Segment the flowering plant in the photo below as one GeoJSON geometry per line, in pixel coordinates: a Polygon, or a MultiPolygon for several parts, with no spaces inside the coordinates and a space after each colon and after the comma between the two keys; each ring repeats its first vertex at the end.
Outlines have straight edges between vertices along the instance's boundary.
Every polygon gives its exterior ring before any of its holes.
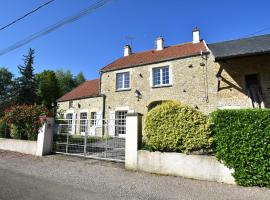
{"type": "MultiPolygon", "coordinates": [[[[47,109],[43,106],[37,105],[15,105],[5,110],[3,119],[5,120],[9,127],[16,127],[16,133],[11,134],[12,137],[17,138],[29,140],[36,140],[37,138],[38,133],[39,129],[46,121],[46,117],[49,113],[47,109]]],[[[13,130],[12,128],[11,131],[13,130]]]]}

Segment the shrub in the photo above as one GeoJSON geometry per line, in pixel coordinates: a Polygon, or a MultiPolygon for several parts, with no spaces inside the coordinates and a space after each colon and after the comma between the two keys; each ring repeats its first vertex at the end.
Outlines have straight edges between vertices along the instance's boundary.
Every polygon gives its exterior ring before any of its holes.
{"type": "Polygon", "coordinates": [[[0,119],[0,138],[5,138],[6,136],[6,124],[4,120],[0,119]]]}
{"type": "Polygon", "coordinates": [[[12,138],[16,137],[17,138],[19,133],[20,139],[35,140],[37,139],[38,132],[43,123],[41,116],[45,116],[48,115],[48,111],[45,107],[37,105],[15,105],[5,111],[3,119],[4,119],[10,128],[11,132],[11,134],[10,134],[12,138]]]}
{"type": "Polygon", "coordinates": [[[10,134],[11,138],[16,139],[21,139],[21,134],[18,129],[18,128],[15,124],[11,124],[10,127],[10,134]]]}
{"type": "Polygon", "coordinates": [[[211,125],[208,121],[207,117],[197,110],[185,105],[172,101],[168,101],[154,108],[147,114],[145,122],[145,127],[144,131],[145,133],[146,147],[150,148],[151,150],[184,152],[187,153],[193,151],[204,149],[210,149],[213,139],[211,136],[211,125]]]}
{"type": "Polygon", "coordinates": [[[215,152],[217,158],[230,168],[233,168],[235,171],[233,175],[237,183],[244,186],[263,186],[270,187],[270,109],[242,109],[240,110],[219,110],[211,114],[212,119],[214,123],[214,130],[216,133],[215,139],[216,143],[215,152]]]}

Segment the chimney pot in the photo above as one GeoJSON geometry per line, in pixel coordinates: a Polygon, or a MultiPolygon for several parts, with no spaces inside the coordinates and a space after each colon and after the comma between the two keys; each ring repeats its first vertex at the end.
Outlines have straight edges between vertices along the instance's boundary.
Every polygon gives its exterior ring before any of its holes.
{"type": "Polygon", "coordinates": [[[124,48],[124,56],[128,56],[132,54],[132,51],[130,45],[125,45],[124,48]]]}
{"type": "Polygon", "coordinates": [[[156,49],[157,51],[165,49],[164,48],[164,41],[163,36],[162,38],[161,36],[157,38],[156,41],[156,49]]]}
{"type": "Polygon", "coordinates": [[[199,31],[198,27],[195,27],[193,30],[193,43],[199,43],[200,41],[200,29],[199,31]]]}

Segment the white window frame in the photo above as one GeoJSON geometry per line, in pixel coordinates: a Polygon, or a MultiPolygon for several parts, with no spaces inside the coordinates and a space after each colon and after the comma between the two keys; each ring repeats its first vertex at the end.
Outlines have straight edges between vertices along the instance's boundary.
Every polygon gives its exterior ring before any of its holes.
{"type": "Polygon", "coordinates": [[[80,111],[79,120],[79,125],[80,129],[79,127],[80,131],[79,129],[81,135],[85,135],[87,131],[88,123],[88,112],[86,111],[80,111]],[[82,117],[82,114],[86,114],[86,118],[84,119],[80,118],[82,117]],[[84,131],[81,130],[85,129],[84,130],[84,131]]]}
{"type": "Polygon", "coordinates": [[[151,69],[151,84],[153,88],[158,87],[171,86],[172,84],[172,78],[171,67],[169,66],[162,66],[160,67],[155,67],[151,69]],[[163,81],[163,72],[162,74],[163,69],[166,69],[164,68],[168,68],[169,78],[169,83],[165,83],[164,85],[163,81]],[[154,74],[154,70],[157,70],[158,68],[160,75],[160,84],[156,84],[155,86],[154,82],[155,79],[154,74]]]}
{"type": "Polygon", "coordinates": [[[127,72],[116,73],[116,91],[130,90],[131,86],[130,88],[130,80],[131,78],[130,73],[129,71],[125,71],[127,72]],[[122,79],[122,83],[121,87],[118,88],[118,76],[122,76],[121,79],[122,79]],[[129,79],[127,80],[129,80],[128,85],[128,87],[125,87],[125,75],[127,74],[129,79]]]}
{"type": "Polygon", "coordinates": [[[96,127],[97,123],[97,112],[93,111],[91,112],[90,113],[90,127],[96,127]],[[94,114],[95,118],[92,118],[92,114],[94,114]]]}

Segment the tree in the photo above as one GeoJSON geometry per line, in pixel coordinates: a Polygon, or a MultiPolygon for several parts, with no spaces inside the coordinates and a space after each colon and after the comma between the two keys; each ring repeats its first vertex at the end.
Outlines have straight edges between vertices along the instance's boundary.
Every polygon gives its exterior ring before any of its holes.
{"type": "Polygon", "coordinates": [[[20,65],[18,67],[21,77],[17,78],[16,81],[16,100],[18,104],[34,104],[36,99],[36,84],[34,76],[34,69],[33,65],[34,61],[34,50],[30,48],[27,56],[24,56],[24,66],[20,65]]]}
{"type": "Polygon", "coordinates": [[[13,78],[13,74],[10,72],[9,72],[7,68],[0,68],[0,116],[4,115],[3,114],[3,111],[12,104],[14,99],[13,98],[14,96],[12,92],[13,90],[13,83],[14,85],[13,78]]]}
{"type": "Polygon", "coordinates": [[[37,103],[40,104],[44,105],[47,109],[52,109],[54,104],[55,105],[56,105],[56,101],[60,96],[60,87],[58,81],[58,80],[54,71],[46,70],[42,72],[38,74],[37,74],[35,78],[37,82],[37,103]]]}
{"type": "Polygon", "coordinates": [[[81,72],[78,74],[77,75],[75,78],[75,82],[76,86],[80,85],[81,84],[86,81],[86,80],[83,73],[81,72]]]}
{"type": "Polygon", "coordinates": [[[75,86],[76,88],[76,84],[70,70],[64,71],[61,69],[56,71],[56,76],[58,80],[60,88],[60,96],[61,96],[67,93],[73,89],[75,86]]]}

